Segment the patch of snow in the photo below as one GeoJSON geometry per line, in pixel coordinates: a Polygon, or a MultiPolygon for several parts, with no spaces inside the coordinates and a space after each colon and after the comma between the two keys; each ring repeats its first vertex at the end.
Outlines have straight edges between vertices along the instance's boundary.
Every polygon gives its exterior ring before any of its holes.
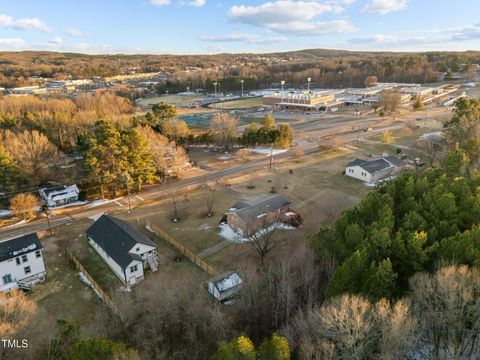
{"type": "Polygon", "coordinates": [[[104,215],[103,211],[102,213],[100,213],[87,217],[90,219],[94,221],[96,221],[103,215],[104,215]]]}
{"type": "Polygon", "coordinates": [[[257,147],[249,149],[253,152],[258,154],[269,155],[273,152],[273,155],[275,155],[287,152],[289,150],[287,149],[273,149],[266,147],[257,147]]]}
{"type": "Polygon", "coordinates": [[[84,205],[88,203],[87,201],[78,201],[70,203],[60,206],[49,206],[49,209],[54,210],[66,208],[74,206],[79,206],[84,205]]]}
{"type": "Polygon", "coordinates": [[[5,227],[6,228],[14,227],[20,225],[26,224],[27,222],[26,220],[22,220],[16,223],[5,227]]]}
{"type": "Polygon", "coordinates": [[[223,156],[219,156],[218,159],[221,160],[230,160],[231,158],[231,156],[227,155],[221,155],[223,156]]]}
{"type": "Polygon", "coordinates": [[[208,230],[212,227],[208,224],[202,224],[199,228],[202,230],[208,230]]]}
{"type": "Polygon", "coordinates": [[[284,215],[288,217],[296,215],[295,214],[295,212],[286,212],[284,215]]]}
{"type": "Polygon", "coordinates": [[[8,217],[12,216],[12,212],[8,210],[0,210],[0,218],[8,217]]]}
{"type": "Polygon", "coordinates": [[[99,299],[102,299],[102,296],[98,292],[93,286],[91,283],[85,276],[82,272],[78,272],[80,273],[78,274],[82,282],[84,282],[87,286],[91,288],[99,299]]]}
{"type": "Polygon", "coordinates": [[[102,205],[116,201],[117,201],[123,198],[118,198],[116,199],[101,199],[95,200],[91,202],[86,206],[88,207],[94,207],[102,205]]]}
{"type": "MultiPolygon", "coordinates": [[[[235,232],[228,224],[224,223],[219,226],[219,231],[220,229],[219,235],[227,240],[229,240],[238,243],[242,243],[249,242],[250,239],[243,236],[244,235],[235,232]]],[[[262,235],[266,232],[267,233],[273,231],[274,229],[291,230],[295,230],[296,228],[292,226],[287,225],[283,223],[275,223],[268,227],[269,228],[262,229],[258,231],[253,235],[258,237],[262,235]]]]}

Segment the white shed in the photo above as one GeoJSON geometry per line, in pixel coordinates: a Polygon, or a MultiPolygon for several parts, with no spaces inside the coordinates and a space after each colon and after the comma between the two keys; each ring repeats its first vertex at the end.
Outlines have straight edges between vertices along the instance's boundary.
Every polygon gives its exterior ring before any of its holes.
{"type": "Polygon", "coordinates": [[[213,278],[208,281],[208,290],[210,294],[220,301],[226,300],[232,297],[240,288],[242,283],[241,279],[236,271],[231,271],[218,275],[217,277],[213,278]]]}

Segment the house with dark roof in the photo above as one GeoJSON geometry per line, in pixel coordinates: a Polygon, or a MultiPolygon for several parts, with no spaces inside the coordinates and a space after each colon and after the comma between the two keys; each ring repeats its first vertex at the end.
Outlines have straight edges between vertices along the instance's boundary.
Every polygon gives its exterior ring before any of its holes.
{"type": "Polygon", "coordinates": [[[149,268],[153,271],[158,271],[158,260],[157,245],[150,240],[144,235],[120,219],[107,215],[102,215],[86,232],[89,243],[125,285],[129,286],[135,284],[144,279],[144,269],[149,268]]]}
{"type": "Polygon", "coordinates": [[[208,292],[218,300],[220,301],[224,301],[229,299],[238,292],[240,288],[242,283],[241,279],[236,271],[230,271],[219,275],[213,278],[208,281],[208,292]]]}
{"type": "Polygon", "coordinates": [[[251,235],[267,224],[269,225],[275,222],[283,220],[283,218],[288,211],[291,203],[288,199],[281,195],[269,195],[264,194],[257,196],[248,198],[237,202],[225,213],[227,225],[228,225],[237,233],[244,237],[247,237],[251,235]]]}
{"type": "Polygon", "coordinates": [[[79,197],[79,190],[76,184],[71,185],[66,185],[56,186],[45,188],[40,188],[39,193],[40,197],[46,202],[47,206],[51,208],[55,207],[64,206],[73,203],[77,202],[79,197]]]}
{"type": "Polygon", "coordinates": [[[0,291],[8,291],[12,289],[19,288],[30,290],[36,283],[44,281],[46,272],[43,257],[42,246],[36,233],[35,233],[0,242],[0,274],[1,280],[0,287],[0,291]]]}
{"type": "Polygon", "coordinates": [[[347,164],[345,172],[346,175],[363,181],[370,184],[376,184],[381,180],[394,177],[403,171],[409,168],[409,166],[401,157],[395,156],[384,156],[384,157],[368,159],[369,160],[356,159],[347,164]]]}

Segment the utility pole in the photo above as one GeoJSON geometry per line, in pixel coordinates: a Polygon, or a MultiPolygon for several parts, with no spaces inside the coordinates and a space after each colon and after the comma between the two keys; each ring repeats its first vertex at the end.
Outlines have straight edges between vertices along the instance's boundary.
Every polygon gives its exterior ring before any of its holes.
{"type": "Polygon", "coordinates": [[[130,186],[129,187],[130,176],[128,172],[125,172],[126,187],[128,199],[129,211],[130,213],[132,210],[131,203],[130,186]]]}
{"type": "Polygon", "coordinates": [[[271,145],[270,161],[269,168],[270,172],[272,171],[273,157],[273,142],[271,145]]]}
{"type": "Polygon", "coordinates": [[[50,236],[53,237],[53,232],[50,221],[49,216],[48,206],[47,205],[43,205],[41,208],[41,211],[44,212],[47,218],[47,220],[50,236]]]}

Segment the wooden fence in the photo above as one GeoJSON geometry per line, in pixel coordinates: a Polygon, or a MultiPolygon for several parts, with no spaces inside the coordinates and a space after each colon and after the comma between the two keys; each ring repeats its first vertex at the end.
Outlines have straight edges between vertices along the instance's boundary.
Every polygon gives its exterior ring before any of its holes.
{"type": "Polygon", "coordinates": [[[173,246],[194,263],[203,270],[212,276],[216,276],[220,273],[212,266],[202,259],[196,255],[182,244],[176,240],[167,233],[162,229],[155,225],[150,222],[146,222],[146,226],[159,237],[164,239],[173,246]]]}
{"type": "Polygon", "coordinates": [[[118,308],[109,297],[92,277],[86,270],[80,262],[73,254],[69,252],[68,255],[69,258],[74,264],[77,269],[78,270],[83,273],[83,274],[91,284],[95,291],[99,294],[101,299],[110,310],[122,320],[123,320],[123,316],[120,312],[118,308]]]}

